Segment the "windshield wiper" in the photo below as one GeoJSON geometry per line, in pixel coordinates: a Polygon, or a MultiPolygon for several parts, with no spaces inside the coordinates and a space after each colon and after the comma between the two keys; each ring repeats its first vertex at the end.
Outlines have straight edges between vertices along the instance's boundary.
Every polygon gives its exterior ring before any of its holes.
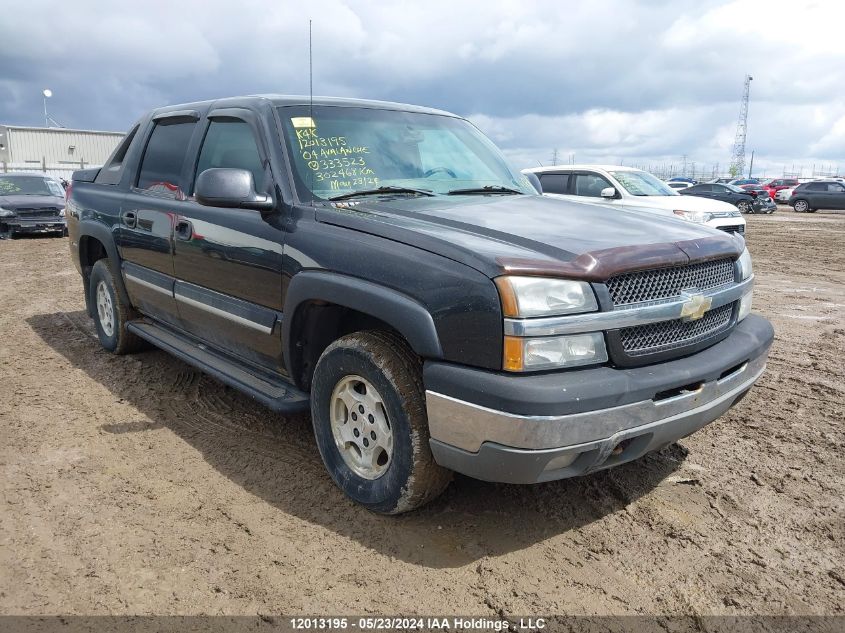
{"type": "Polygon", "coordinates": [[[373,189],[367,189],[355,191],[331,197],[327,200],[334,201],[347,199],[359,196],[377,195],[397,193],[415,194],[425,196],[433,196],[434,194],[429,190],[411,188],[399,186],[383,186],[373,189]]]}
{"type": "Polygon", "coordinates": [[[471,188],[457,189],[448,191],[447,195],[463,195],[486,194],[494,193],[497,194],[514,194],[523,195],[523,192],[512,188],[495,185],[487,185],[487,186],[471,188]]]}

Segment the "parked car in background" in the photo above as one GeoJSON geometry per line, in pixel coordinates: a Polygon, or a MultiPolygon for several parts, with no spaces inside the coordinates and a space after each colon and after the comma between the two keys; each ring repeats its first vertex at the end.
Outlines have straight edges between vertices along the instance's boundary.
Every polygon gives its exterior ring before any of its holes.
{"type": "Polygon", "coordinates": [[[744,179],[736,179],[732,180],[728,183],[735,186],[739,186],[747,184],[759,184],[759,180],[755,178],[748,178],[744,179]]]}
{"type": "Polygon", "coordinates": [[[845,184],[834,180],[823,180],[802,184],[795,188],[787,203],[797,212],[814,212],[819,209],[845,209],[845,184]]]}
{"type": "Polygon", "coordinates": [[[679,191],[683,195],[701,197],[724,202],[733,205],[743,213],[761,212],[768,213],[775,210],[776,206],[766,194],[759,196],[754,193],[730,184],[722,184],[704,183],[679,191]]]}
{"type": "Polygon", "coordinates": [[[11,239],[23,234],[50,233],[61,236],[66,233],[65,212],[65,191],[60,182],[52,177],[37,173],[20,172],[0,174],[0,237],[7,237],[11,239]]]}
{"type": "Polygon", "coordinates": [[[775,178],[761,183],[762,186],[767,189],[771,198],[775,200],[776,193],[781,190],[793,188],[800,184],[797,178],[775,178]]]}
{"type": "MultiPolygon", "coordinates": [[[[522,172],[535,174],[539,178],[543,194],[552,197],[592,203],[618,209],[644,211],[670,217],[676,217],[729,232],[743,234],[745,230],[745,221],[734,207],[723,202],[683,196],[650,173],[632,167],[593,165],[568,165],[564,166],[533,168],[522,172]]],[[[680,190],[686,192],[689,188],[680,190]]]]}
{"type": "Polygon", "coordinates": [[[671,188],[677,191],[678,190],[687,188],[693,186],[693,183],[688,182],[684,181],[667,181],[667,185],[671,188]]]}
{"type": "Polygon", "coordinates": [[[756,185],[751,184],[747,185],[742,185],[740,188],[750,193],[755,199],[752,204],[751,212],[756,213],[773,213],[777,207],[770,195],[769,191],[761,185],[756,185]]]}
{"type": "Polygon", "coordinates": [[[708,181],[706,182],[710,183],[714,183],[725,184],[730,183],[733,179],[729,177],[718,177],[720,178],[715,178],[708,181]]]}
{"type": "Polygon", "coordinates": [[[790,188],[781,189],[776,192],[774,198],[775,202],[782,204],[787,204],[792,195],[794,191],[795,187],[788,187],[790,188]]]}
{"type": "Polygon", "coordinates": [[[682,183],[695,184],[699,181],[689,177],[674,177],[667,180],[667,182],[671,183],[675,182],[682,183]]]}

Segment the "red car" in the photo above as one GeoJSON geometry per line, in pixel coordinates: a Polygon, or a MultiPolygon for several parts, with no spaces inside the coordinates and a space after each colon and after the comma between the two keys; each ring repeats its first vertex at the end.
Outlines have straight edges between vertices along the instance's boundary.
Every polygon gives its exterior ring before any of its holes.
{"type": "Polygon", "coordinates": [[[795,187],[800,184],[797,178],[776,178],[762,183],[762,186],[768,191],[771,198],[774,199],[777,191],[795,187]]]}

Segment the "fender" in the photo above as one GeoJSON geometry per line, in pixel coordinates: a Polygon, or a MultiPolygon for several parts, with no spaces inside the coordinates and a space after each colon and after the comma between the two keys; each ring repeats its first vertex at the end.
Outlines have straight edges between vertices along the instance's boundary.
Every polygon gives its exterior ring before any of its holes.
{"type": "Polygon", "coordinates": [[[305,303],[316,300],[323,301],[355,310],[379,319],[390,325],[406,339],[417,354],[425,358],[441,358],[443,354],[440,342],[432,316],[424,306],[413,299],[397,291],[357,278],[336,273],[319,271],[305,271],[294,275],[289,285],[285,299],[282,333],[286,366],[291,367],[291,352],[295,343],[291,337],[291,329],[297,309],[305,303]]]}
{"type": "MultiPolygon", "coordinates": [[[[88,218],[80,218],[78,227],[79,232],[78,239],[81,246],[82,237],[91,237],[96,239],[104,245],[109,261],[116,286],[121,298],[128,305],[132,305],[125,287],[121,269],[120,259],[113,234],[108,226],[88,218]]],[[[85,287],[86,305],[89,299],[88,277],[83,271],[83,282],[85,287]]],[[[83,255],[80,247],[79,257],[81,268],[83,255]]]]}

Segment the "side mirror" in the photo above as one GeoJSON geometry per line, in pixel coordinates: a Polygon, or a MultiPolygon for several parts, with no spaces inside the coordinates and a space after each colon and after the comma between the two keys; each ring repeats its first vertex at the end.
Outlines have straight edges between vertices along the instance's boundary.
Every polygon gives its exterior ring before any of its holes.
{"type": "Polygon", "coordinates": [[[203,171],[197,178],[195,189],[195,198],[199,204],[212,207],[242,208],[263,211],[270,211],[274,206],[272,198],[265,194],[258,194],[255,190],[255,186],[252,173],[248,170],[233,168],[213,168],[203,171]]]}
{"type": "Polygon", "coordinates": [[[600,195],[603,198],[615,198],[617,194],[616,193],[616,189],[613,187],[607,187],[601,190],[600,195]]]}

